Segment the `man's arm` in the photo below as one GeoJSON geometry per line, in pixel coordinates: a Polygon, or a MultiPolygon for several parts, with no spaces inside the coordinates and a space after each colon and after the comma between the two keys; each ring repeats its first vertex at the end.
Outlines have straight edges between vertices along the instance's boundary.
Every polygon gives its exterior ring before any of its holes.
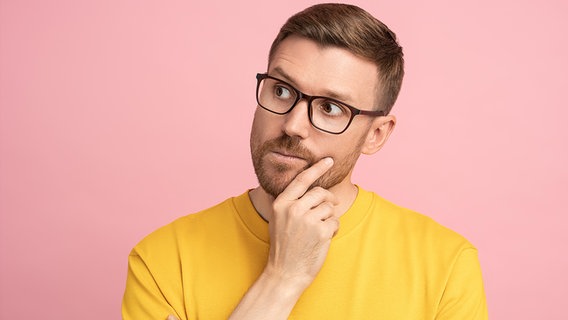
{"type": "Polygon", "coordinates": [[[304,291],[313,281],[320,270],[326,258],[332,238],[339,228],[339,219],[333,215],[333,208],[337,201],[334,195],[327,190],[318,187],[308,190],[315,180],[332,167],[333,159],[325,158],[299,174],[275,200],[273,204],[273,214],[269,225],[270,239],[270,248],[268,261],[263,272],[245,295],[229,318],[233,320],[244,319],[250,320],[257,319],[287,319],[296,303],[304,291]]]}

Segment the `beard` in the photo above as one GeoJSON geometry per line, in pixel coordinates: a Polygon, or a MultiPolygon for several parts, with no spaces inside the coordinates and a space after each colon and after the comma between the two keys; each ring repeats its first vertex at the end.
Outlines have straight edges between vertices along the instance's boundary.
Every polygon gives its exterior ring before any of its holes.
{"type": "MultiPolygon", "coordinates": [[[[255,141],[253,136],[251,136],[251,153],[254,169],[261,187],[269,194],[275,198],[286,189],[289,184],[297,175],[311,166],[326,156],[318,157],[301,144],[301,139],[298,137],[291,137],[287,135],[283,135],[279,137],[265,142],[260,145],[255,141]],[[282,152],[305,160],[306,164],[302,167],[296,168],[286,163],[271,161],[266,156],[270,153],[275,151],[282,152]]],[[[342,182],[351,172],[360,154],[361,147],[366,137],[363,136],[351,152],[341,159],[333,157],[334,162],[333,166],[315,181],[309,188],[310,189],[317,186],[328,189],[342,182]]]]}

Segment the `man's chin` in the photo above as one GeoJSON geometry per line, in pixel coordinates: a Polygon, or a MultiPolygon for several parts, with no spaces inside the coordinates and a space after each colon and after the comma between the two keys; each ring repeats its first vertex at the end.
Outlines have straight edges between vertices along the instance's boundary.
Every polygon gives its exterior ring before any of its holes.
{"type": "Polygon", "coordinates": [[[285,187],[272,184],[260,183],[260,188],[267,194],[271,196],[273,197],[271,198],[277,198],[285,189],[285,187]]]}
{"type": "MultiPolygon", "coordinates": [[[[286,176],[282,174],[265,175],[262,179],[257,176],[261,187],[265,192],[275,198],[283,192],[287,188],[290,183],[302,170],[293,173],[287,172],[286,176]],[[267,179],[266,177],[271,177],[267,179]]],[[[345,177],[333,175],[326,173],[321,177],[316,180],[307,190],[311,190],[315,187],[321,187],[325,189],[329,189],[342,182],[345,177]]]]}
{"type": "Polygon", "coordinates": [[[290,183],[296,176],[300,172],[290,172],[290,169],[285,171],[276,173],[277,174],[267,174],[262,177],[259,176],[258,178],[260,185],[265,192],[271,195],[275,198],[281,193],[285,190],[290,183]]]}

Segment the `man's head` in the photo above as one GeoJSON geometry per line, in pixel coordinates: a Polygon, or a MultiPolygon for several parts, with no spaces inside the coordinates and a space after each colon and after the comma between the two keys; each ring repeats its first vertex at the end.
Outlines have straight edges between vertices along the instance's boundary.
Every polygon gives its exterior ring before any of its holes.
{"type": "Polygon", "coordinates": [[[270,50],[268,73],[258,77],[258,107],[256,111],[251,133],[251,151],[256,174],[263,189],[275,198],[298,173],[310,166],[323,157],[334,158],[334,166],[313,184],[327,189],[339,184],[350,184],[350,176],[360,153],[371,154],[380,149],[394,127],[395,119],[392,115],[382,116],[356,115],[360,110],[364,113],[380,110],[387,114],[390,110],[398,93],[402,79],[402,52],[395,40],[394,34],[380,22],[361,9],[353,6],[334,4],[324,4],[309,8],[291,17],[282,28],[270,50]],[[337,122],[335,116],[343,111],[353,116],[343,132],[330,124],[337,122]],[[289,97],[290,109],[285,111],[278,108],[287,106],[289,97]],[[328,118],[317,118],[318,112],[328,118]]]}
{"type": "Polygon", "coordinates": [[[375,105],[377,110],[385,110],[385,115],[389,113],[397,98],[401,87],[404,74],[404,64],[402,48],[398,45],[395,34],[383,23],[364,10],[356,6],[345,4],[319,4],[308,8],[290,17],[281,29],[271,46],[269,54],[269,64],[282,41],[292,35],[300,36],[311,40],[324,47],[335,47],[344,48],[356,55],[369,60],[377,66],[378,74],[377,100],[375,105]]]}

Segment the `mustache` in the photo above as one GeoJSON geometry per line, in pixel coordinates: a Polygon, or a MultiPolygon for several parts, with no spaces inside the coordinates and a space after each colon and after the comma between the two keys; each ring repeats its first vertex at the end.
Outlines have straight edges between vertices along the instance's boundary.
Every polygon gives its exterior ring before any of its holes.
{"type": "Polygon", "coordinates": [[[298,137],[292,137],[285,135],[279,137],[265,142],[262,148],[262,154],[265,154],[270,151],[277,151],[287,153],[285,154],[290,155],[304,159],[308,162],[308,166],[310,166],[316,162],[317,162],[316,156],[311,152],[307,148],[301,144],[301,139],[298,137]]]}

